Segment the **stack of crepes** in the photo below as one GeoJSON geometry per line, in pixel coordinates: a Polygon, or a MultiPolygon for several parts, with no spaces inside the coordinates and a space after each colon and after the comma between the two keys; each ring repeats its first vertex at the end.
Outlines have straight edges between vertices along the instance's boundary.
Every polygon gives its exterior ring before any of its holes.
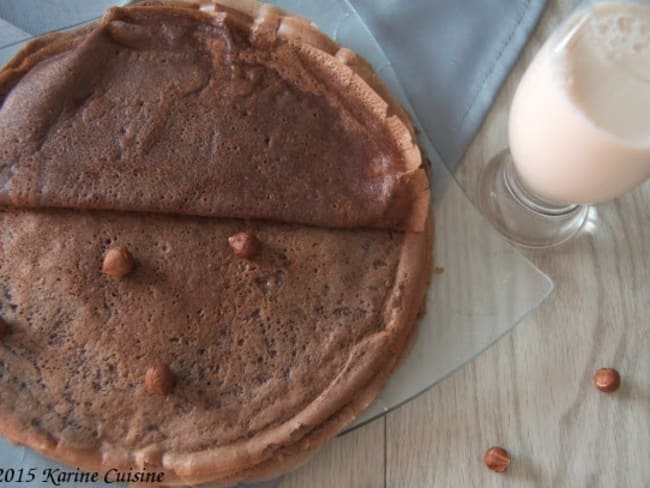
{"type": "Polygon", "coordinates": [[[59,461],[91,472],[112,469],[164,472],[164,485],[227,483],[273,477],[297,466],[359,414],[373,400],[404,353],[422,309],[431,267],[432,237],[429,183],[410,121],[365,61],[319,32],[312,23],[265,4],[230,0],[215,2],[146,2],[132,7],[111,9],[97,22],[72,32],[50,34],[31,42],[0,73],[0,311],[4,332],[0,340],[0,434],[59,461]],[[130,250],[136,267],[121,279],[102,273],[103,255],[115,246],[130,250]],[[175,381],[162,396],[148,389],[144,378],[153,365],[163,364],[175,381]],[[227,238],[242,231],[256,240],[256,253],[242,258],[234,253],[227,238]]]}

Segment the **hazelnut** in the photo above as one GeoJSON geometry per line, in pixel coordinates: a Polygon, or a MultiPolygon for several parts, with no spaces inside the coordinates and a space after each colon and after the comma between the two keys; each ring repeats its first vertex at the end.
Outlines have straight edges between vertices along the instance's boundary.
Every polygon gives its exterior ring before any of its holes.
{"type": "Polygon", "coordinates": [[[104,257],[102,268],[102,271],[107,275],[112,277],[121,278],[131,272],[135,264],[133,257],[126,247],[116,247],[108,250],[104,257]]]}
{"type": "Polygon", "coordinates": [[[491,470],[498,473],[502,473],[506,472],[510,464],[511,459],[507,451],[503,448],[494,446],[489,448],[486,452],[484,456],[484,462],[487,467],[491,470]]]}
{"type": "Polygon", "coordinates": [[[594,377],[594,383],[596,387],[601,391],[606,393],[613,392],[619,389],[621,380],[620,375],[617,370],[610,368],[600,368],[596,373],[594,377]]]}
{"type": "Polygon", "coordinates": [[[175,376],[166,364],[162,363],[158,363],[147,370],[145,374],[145,386],[149,392],[163,397],[169,395],[174,389],[176,382],[175,376]]]}
{"type": "Polygon", "coordinates": [[[249,259],[257,253],[259,245],[257,238],[251,232],[239,232],[229,237],[228,241],[235,255],[240,258],[249,259]]]}
{"type": "Polygon", "coordinates": [[[7,323],[1,318],[0,319],[0,338],[4,337],[8,331],[9,329],[9,327],[7,323]]]}

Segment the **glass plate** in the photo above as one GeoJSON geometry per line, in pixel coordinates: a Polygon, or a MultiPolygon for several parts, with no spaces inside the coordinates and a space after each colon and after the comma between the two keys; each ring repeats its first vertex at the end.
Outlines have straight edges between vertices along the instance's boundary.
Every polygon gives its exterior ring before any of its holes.
{"type": "MultiPolygon", "coordinates": [[[[350,431],[396,408],[426,391],[466,364],[512,330],[515,325],[543,302],[553,289],[551,280],[502,240],[478,213],[451,176],[425,134],[420,132],[419,144],[431,162],[433,189],[432,194],[436,224],[434,251],[438,272],[434,273],[427,297],[427,312],[420,322],[417,335],[407,355],[376,400],[346,431],[350,431]]],[[[395,73],[377,41],[347,0],[277,0],[272,3],[313,19],[320,28],[340,43],[367,58],[393,93],[414,116],[417,127],[417,111],[406,98],[395,73]]],[[[11,445],[0,439],[0,467],[36,467],[39,473],[43,468],[58,466],[29,450],[11,445]]],[[[12,43],[0,47],[0,65],[4,64],[21,46],[25,39],[19,37],[12,43]]],[[[48,26],[46,30],[62,30],[70,27],[73,22],[63,23],[48,26]]],[[[64,0],[70,5],[83,0],[64,0]]],[[[75,18],[73,27],[82,24],[75,18]]],[[[105,485],[82,484],[87,487],[105,485]]]]}

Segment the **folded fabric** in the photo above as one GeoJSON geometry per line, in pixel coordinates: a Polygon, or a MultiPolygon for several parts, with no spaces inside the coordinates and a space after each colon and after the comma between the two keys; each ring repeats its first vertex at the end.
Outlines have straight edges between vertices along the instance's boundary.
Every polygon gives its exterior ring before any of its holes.
{"type": "Polygon", "coordinates": [[[544,0],[381,0],[349,0],[374,34],[391,62],[416,113],[422,126],[448,167],[452,168],[459,161],[490,108],[498,90],[513,66],[539,19],[546,4],[544,0]]]}
{"type": "Polygon", "coordinates": [[[0,19],[0,46],[20,41],[20,40],[27,39],[31,36],[27,33],[18,28],[14,25],[1,18],[0,19]]]}

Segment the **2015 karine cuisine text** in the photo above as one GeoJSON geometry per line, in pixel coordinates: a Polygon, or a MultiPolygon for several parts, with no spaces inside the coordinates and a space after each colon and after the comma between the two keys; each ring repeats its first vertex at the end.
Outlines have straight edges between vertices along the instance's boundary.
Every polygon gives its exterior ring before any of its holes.
{"type": "Polygon", "coordinates": [[[91,483],[102,481],[107,484],[120,483],[160,483],[164,480],[165,472],[146,471],[146,468],[135,470],[132,468],[126,471],[121,471],[115,467],[108,470],[101,476],[99,472],[84,472],[77,468],[74,470],[66,470],[59,468],[42,468],[39,473],[37,468],[0,468],[0,483],[31,483],[35,481],[40,473],[40,481],[44,483],[49,483],[53,486],[63,486],[68,483],[91,483]]]}

